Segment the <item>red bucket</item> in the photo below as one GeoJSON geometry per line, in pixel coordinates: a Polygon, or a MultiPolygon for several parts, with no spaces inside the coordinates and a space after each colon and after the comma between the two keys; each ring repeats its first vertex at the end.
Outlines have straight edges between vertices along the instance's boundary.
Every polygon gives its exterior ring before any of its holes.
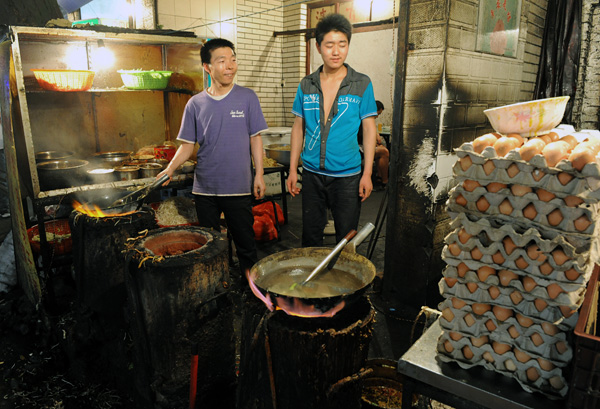
{"type": "Polygon", "coordinates": [[[169,161],[172,160],[175,154],[177,149],[175,146],[164,145],[162,146],[158,146],[154,148],[154,155],[156,159],[165,159],[169,161]]]}

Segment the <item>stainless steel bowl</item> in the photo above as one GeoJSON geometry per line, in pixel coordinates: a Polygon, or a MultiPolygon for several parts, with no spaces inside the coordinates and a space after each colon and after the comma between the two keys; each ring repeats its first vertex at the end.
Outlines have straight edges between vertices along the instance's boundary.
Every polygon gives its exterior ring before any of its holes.
{"type": "Polygon", "coordinates": [[[122,166],[120,167],[115,167],[114,172],[116,176],[116,179],[121,181],[138,179],[139,175],[140,168],[136,166],[122,166]]]}
{"type": "Polygon", "coordinates": [[[131,159],[132,152],[128,151],[113,151],[111,152],[99,152],[94,155],[94,160],[103,163],[108,164],[115,167],[120,166],[126,162],[130,161],[131,159]]]}
{"type": "Polygon", "coordinates": [[[36,152],[35,155],[36,162],[38,163],[55,160],[66,159],[72,157],[75,153],[71,151],[56,151],[52,150],[50,151],[44,151],[36,152]]]}
{"type": "Polygon", "coordinates": [[[156,163],[146,163],[139,166],[140,170],[140,177],[145,178],[155,177],[163,168],[164,167],[160,164],[156,163]]]}
{"type": "Polygon", "coordinates": [[[79,159],[68,159],[64,160],[57,160],[42,162],[37,164],[37,168],[41,190],[44,191],[82,185],[86,183],[86,177],[84,169],[89,163],[88,161],[79,159]]]}
{"type": "Polygon", "coordinates": [[[101,168],[96,168],[87,170],[86,172],[89,183],[92,184],[108,183],[112,182],[116,180],[116,176],[113,168],[99,167],[101,168]]]}
{"type": "MultiPolygon", "coordinates": [[[[286,166],[290,167],[290,152],[291,144],[269,144],[264,147],[266,156],[273,159],[279,163],[286,166]]],[[[299,165],[301,165],[301,160],[299,160],[299,165]]]]}

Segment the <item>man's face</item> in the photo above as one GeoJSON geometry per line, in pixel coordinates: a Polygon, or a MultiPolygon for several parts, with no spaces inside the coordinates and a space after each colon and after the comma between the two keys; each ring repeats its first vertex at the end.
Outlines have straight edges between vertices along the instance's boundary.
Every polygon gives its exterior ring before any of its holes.
{"type": "Polygon", "coordinates": [[[325,35],[320,45],[317,43],[317,49],[322,57],[324,65],[333,69],[340,68],[346,59],[349,49],[349,43],[346,35],[338,31],[331,31],[325,35]]]}
{"type": "Polygon", "coordinates": [[[210,75],[213,81],[217,82],[222,86],[226,86],[232,84],[238,68],[235,54],[231,48],[227,47],[223,47],[212,50],[211,55],[211,60],[210,64],[204,64],[204,68],[210,75]]]}

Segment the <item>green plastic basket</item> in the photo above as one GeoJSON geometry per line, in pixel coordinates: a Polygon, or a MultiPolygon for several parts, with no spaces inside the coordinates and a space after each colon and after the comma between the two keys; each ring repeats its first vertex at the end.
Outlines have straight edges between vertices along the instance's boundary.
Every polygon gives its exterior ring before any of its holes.
{"type": "Polygon", "coordinates": [[[149,71],[127,70],[120,70],[118,71],[121,75],[124,86],[130,89],[164,89],[168,86],[169,79],[172,73],[171,71],[149,71]]]}

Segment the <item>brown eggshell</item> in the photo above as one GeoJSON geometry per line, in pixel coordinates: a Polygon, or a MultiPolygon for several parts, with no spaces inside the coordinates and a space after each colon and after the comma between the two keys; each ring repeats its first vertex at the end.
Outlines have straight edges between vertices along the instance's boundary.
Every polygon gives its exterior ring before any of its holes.
{"type": "Polygon", "coordinates": [[[541,274],[546,275],[550,275],[553,271],[554,270],[550,263],[549,262],[545,262],[539,266],[539,270],[541,274]]]}
{"type": "Polygon", "coordinates": [[[551,283],[553,284],[549,284],[546,288],[550,299],[556,299],[556,298],[559,294],[563,292],[563,289],[556,283],[551,283]]]}
{"type": "Polygon", "coordinates": [[[458,280],[456,278],[448,277],[444,277],[444,279],[447,285],[451,288],[455,285],[458,280]]]}
{"type": "Polygon", "coordinates": [[[507,169],[507,174],[510,178],[514,178],[520,171],[518,167],[515,163],[512,163],[507,169]]]}
{"type": "Polygon", "coordinates": [[[580,274],[578,271],[573,268],[572,268],[564,272],[567,279],[572,280],[570,281],[575,281],[579,278],[580,274]]]}
{"type": "Polygon", "coordinates": [[[467,325],[467,326],[471,327],[476,322],[472,315],[470,314],[466,314],[463,319],[467,325]]]}
{"type": "Polygon", "coordinates": [[[471,192],[475,190],[476,188],[481,186],[479,182],[472,180],[465,180],[463,183],[463,188],[467,191],[471,192]]]}
{"type": "Polygon", "coordinates": [[[461,278],[465,276],[467,271],[469,271],[469,267],[464,263],[460,263],[457,267],[457,272],[458,274],[461,278]]]}
{"type": "Polygon", "coordinates": [[[531,367],[526,370],[527,379],[534,383],[539,377],[540,376],[538,371],[535,367],[531,367]]]}
{"type": "Polygon", "coordinates": [[[456,198],[456,203],[461,206],[466,206],[467,204],[467,200],[461,195],[463,194],[459,194],[456,198]]]}
{"type": "Polygon", "coordinates": [[[490,295],[492,299],[496,299],[500,294],[500,291],[496,286],[492,286],[488,288],[488,292],[490,295]]]}
{"type": "Polygon", "coordinates": [[[483,253],[479,249],[478,247],[474,247],[471,251],[470,253],[473,260],[479,260],[483,257],[483,253]]]}
{"type": "Polygon", "coordinates": [[[545,157],[547,165],[550,167],[556,166],[560,161],[564,159],[568,159],[568,154],[571,149],[570,145],[564,141],[556,141],[546,145],[542,151],[542,155],[545,157]]]}
{"type": "Polygon", "coordinates": [[[511,191],[513,195],[519,197],[523,196],[528,193],[532,192],[532,188],[530,187],[516,184],[511,186],[511,191]]]}
{"type": "Polygon", "coordinates": [[[444,344],[444,348],[447,352],[451,353],[454,349],[454,348],[449,340],[445,340],[444,344]]]}
{"type": "Polygon", "coordinates": [[[477,283],[471,282],[467,282],[466,285],[468,289],[471,293],[475,293],[477,291],[478,287],[477,283]]]}
{"type": "Polygon", "coordinates": [[[574,178],[574,176],[565,172],[561,172],[557,174],[557,178],[562,185],[565,186],[574,178]]]}
{"type": "Polygon", "coordinates": [[[515,149],[520,146],[516,138],[511,138],[507,136],[503,136],[496,141],[493,146],[496,152],[499,157],[503,157],[507,155],[511,150],[515,149]]]}
{"type": "Polygon", "coordinates": [[[457,243],[452,243],[448,245],[448,249],[451,254],[456,257],[461,253],[461,250],[457,243]]]}
{"type": "Polygon", "coordinates": [[[505,258],[502,255],[500,251],[497,251],[493,256],[492,254],[492,259],[495,264],[501,265],[505,262],[505,258]]]}
{"type": "Polygon", "coordinates": [[[526,251],[529,258],[533,260],[537,260],[538,258],[542,253],[541,249],[539,247],[536,243],[533,243],[528,246],[526,251]]]}
{"type": "Polygon", "coordinates": [[[563,218],[562,212],[557,208],[548,214],[547,217],[548,222],[551,226],[555,227],[559,225],[562,222],[563,218]]]}
{"type": "Polygon", "coordinates": [[[518,338],[521,335],[517,329],[514,325],[512,325],[508,328],[508,332],[510,336],[514,339],[518,338]]]}
{"type": "Polygon", "coordinates": [[[560,332],[559,328],[555,325],[551,323],[545,321],[541,323],[541,325],[543,330],[547,335],[554,336],[559,332],[560,332]]]}
{"type": "Polygon", "coordinates": [[[537,286],[537,284],[534,279],[528,276],[526,276],[522,278],[523,288],[524,286],[525,291],[530,292],[537,286]]]}
{"type": "Polygon", "coordinates": [[[531,356],[524,352],[514,347],[513,352],[515,356],[515,357],[519,362],[524,363],[528,362],[531,358],[531,356]]]}
{"type": "Polygon", "coordinates": [[[513,272],[509,270],[502,270],[498,272],[498,275],[500,283],[504,286],[508,286],[512,280],[517,279],[518,279],[518,275],[513,272]]]}
{"type": "Polygon", "coordinates": [[[449,332],[449,336],[452,340],[457,341],[464,337],[459,333],[457,332],[451,331],[449,332]]]}
{"type": "Polygon", "coordinates": [[[526,161],[530,161],[534,156],[541,153],[546,144],[542,139],[537,138],[533,138],[525,143],[519,150],[519,153],[522,159],[526,161]]]}
{"type": "Polygon", "coordinates": [[[502,307],[497,305],[495,305],[492,309],[492,311],[496,318],[500,321],[504,321],[509,318],[513,315],[513,311],[511,309],[502,307]]]}
{"type": "Polygon", "coordinates": [[[450,322],[454,319],[455,316],[451,309],[448,307],[443,310],[442,313],[443,318],[450,322]]]}
{"type": "Polygon", "coordinates": [[[511,215],[514,209],[509,200],[505,198],[499,206],[499,210],[501,214],[507,215],[511,215]]]}
{"type": "Polygon", "coordinates": [[[574,149],[578,144],[579,143],[577,139],[572,135],[567,135],[559,139],[559,141],[563,141],[569,144],[570,148],[570,150],[574,149]]]}
{"type": "Polygon", "coordinates": [[[473,148],[476,153],[481,153],[486,147],[494,145],[498,139],[495,134],[490,133],[479,136],[473,142],[473,148]]]}
{"type": "Polygon", "coordinates": [[[551,387],[557,390],[562,390],[564,387],[565,386],[563,381],[560,376],[557,375],[552,377],[549,380],[551,387]]]}
{"type": "Polygon", "coordinates": [[[551,133],[545,134],[551,139],[549,140],[553,142],[559,140],[560,136],[558,133],[554,132],[549,132],[551,133]]]}
{"type": "Polygon", "coordinates": [[[481,282],[485,282],[490,275],[496,275],[496,270],[488,266],[481,266],[477,271],[477,275],[479,279],[481,282]]]}
{"type": "Polygon", "coordinates": [[[503,244],[506,254],[510,255],[517,247],[516,245],[510,236],[506,236],[503,240],[503,244]]]}
{"type": "Polygon", "coordinates": [[[537,360],[541,368],[546,371],[552,371],[555,367],[556,366],[549,361],[540,357],[538,357],[537,360]]]}
{"type": "Polygon", "coordinates": [[[592,151],[588,150],[582,150],[584,151],[573,152],[570,154],[568,159],[571,163],[574,168],[580,171],[584,168],[586,164],[596,161],[596,155],[592,151]]]}
{"type": "Polygon", "coordinates": [[[576,309],[572,309],[567,305],[560,305],[559,308],[561,312],[565,318],[569,318],[572,315],[578,310],[576,309]]]}
{"type": "Polygon", "coordinates": [[[512,301],[514,305],[518,305],[521,301],[522,303],[523,298],[522,294],[519,291],[515,290],[510,295],[511,301],[512,301]]]}
{"type": "Polygon", "coordinates": [[[544,342],[542,336],[536,332],[530,336],[530,338],[535,346],[539,346],[543,344],[544,342]]]}
{"type": "Polygon", "coordinates": [[[492,363],[494,362],[494,359],[492,355],[489,351],[485,351],[482,356],[487,362],[492,363]]]}
{"type": "Polygon", "coordinates": [[[473,346],[477,347],[481,347],[481,346],[486,344],[489,343],[489,337],[485,335],[482,336],[477,338],[475,337],[471,337],[470,339],[473,346]]]}
{"type": "Polygon", "coordinates": [[[545,172],[544,172],[539,169],[534,169],[531,174],[533,178],[536,182],[538,182],[545,176],[545,172]]]}
{"type": "Polygon", "coordinates": [[[546,301],[540,298],[536,298],[534,301],[534,305],[536,309],[540,312],[542,312],[548,305],[546,301]]]}
{"type": "Polygon", "coordinates": [[[488,176],[494,171],[495,167],[495,166],[492,160],[487,160],[483,165],[483,169],[486,175],[488,175],[488,176]]]}
{"type": "Polygon", "coordinates": [[[472,359],[474,355],[472,351],[468,345],[465,345],[462,349],[462,353],[465,359],[470,360],[472,359]]]}
{"type": "Polygon", "coordinates": [[[510,359],[511,358],[507,359],[503,362],[504,366],[507,371],[514,372],[517,368],[514,362],[510,359]]]}
{"type": "Polygon", "coordinates": [[[529,203],[523,210],[522,212],[524,217],[528,219],[533,220],[537,217],[537,211],[533,203],[529,203]]]}
{"type": "Polygon", "coordinates": [[[560,247],[558,247],[552,251],[552,256],[556,265],[561,266],[570,259],[560,247]]]}
{"type": "Polygon", "coordinates": [[[560,341],[555,344],[555,346],[557,351],[561,354],[565,353],[568,349],[568,345],[564,341],[560,341]]]}
{"type": "Polygon", "coordinates": [[[494,322],[490,319],[485,322],[485,324],[486,328],[491,332],[495,331],[497,327],[496,326],[494,322]]]}
{"type": "Polygon", "coordinates": [[[472,160],[469,155],[467,155],[459,160],[460,166],[463,171],[465,171],[470,168],[470,167],[472,164],[472,160]]]}
{"type": "Polygon", "coordinates": [[[556,195],[544,189],[540,188],[536,189],[536,194],[541,201],[548,202],[556,197],[556,195]]]}
{"type": "Polygon", "coordinates": [[[517,313],[516,316],[516,318],[520,325],[526,328],[527,328],[534,324],[534,321],[530,318],[517,313]]]}
{"type": "Polygon", "coordinates": [[[519,269],[524,270],[529,266],[528,262],[524,259],[525,258],[521,256],[515,260],[515,264],[519,269]]]}
{"type": "Polygon", "coordinates": [[[580,198],[576,196],[571,195],[569,196],[568,196],[563,199],[565,203],[568,207],[577,207],[583,203],[584,203],[583,199],[580,198]]]}
{"type": "Polygon", "coordinates": [[[523,145],[525,141],[523,137],[520,134],[516,133],[510,133],[506,135],[506,136],[510,138],[515,138],[518,142],[518,146],[522,146],[523,145]]]}
{"type": "Polygon", "coordinates": [[[477,200],[476,205],[476,206],[479,211],[484,213],[485,212],[489,209],[490,205],[489,201],[483,196],[482,196],[477,200]]]}
{"type": "Polygon", "coordinates": [[[458,237],[459,241],[463,244],[464,244],[473,236],[469,234],[468,234],[464,228],[463,227],[460,231],[459,229],[458,237]]]}
{"type": "Polygon", "coordinates": [[[487,191],[491,193],[496,193],[502,189],[507,187],[507,185],[499,182],[492,182],[487,185],[486,186],[487,191]]]}
{"type": "Polygon", "coordinates": [[[587,215],[585,213],[574,221],[574,225],[575,229],[581,232],[585,231],[589,227],[591,223],[587,215]]]}
{"type": "Polygon", "coordinates": [[[451,300],[452,305],[455,309],[459,309],[463,308],[466,304],[466,302],[458,298],[454,297],[451,300]]]}
{"type": "Polygon", "coordinates": [[[503,343],[501,343],[497,341],[493,341],[492,343],[492,347],[495,352],[499,355],[502,355],[507,352],[511,350],[511,345],[503,343]]]}
{"type": "Polygon", "coordinates": [[[481,303],[475,303],[472,305],[472,309],[474,313],[478,315],[482,315],[486,312],[491,310],[491,306],[489,304],[481,303]]]}

